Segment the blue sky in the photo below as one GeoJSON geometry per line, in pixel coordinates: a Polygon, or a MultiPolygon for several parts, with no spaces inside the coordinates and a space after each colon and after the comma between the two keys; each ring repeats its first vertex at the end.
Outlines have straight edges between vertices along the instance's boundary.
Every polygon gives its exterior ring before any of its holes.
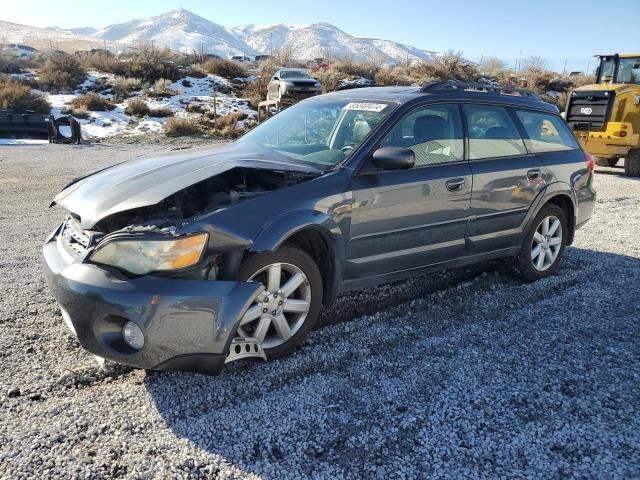
{"type": "Polygon", "coordinates": [[[86,0],[82,2],[69,0],[0,0],[0,20],[39,26],[54,25],[64,27],[87,26],[99,27],[162,13],[181,6],[214,22],[230,26],[248,23],[299,23],[329,22],[354,35],[390,39],[428,50],[441,51],[451,49],[462,51],[470,58],[478,60],[483,56],[498,56],[512,63],[520,56],[536,55],[548,59],[556,69],[562,69],[565,59],[569,59],[568,68],[584,70],[590,57],[596,53],[615,52],[640,53],[640,0],[617,0],[613,3],[590,1],[537,0],[533,1],[476,0],[455,2],[407,0],[323,0],[319,1],[297,0],[256,1],[252,0],[229,1],[185,0],[86,0]]]}

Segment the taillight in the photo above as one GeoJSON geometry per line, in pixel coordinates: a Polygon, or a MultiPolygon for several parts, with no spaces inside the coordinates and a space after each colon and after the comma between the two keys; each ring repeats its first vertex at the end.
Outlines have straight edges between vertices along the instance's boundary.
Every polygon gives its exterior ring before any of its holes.
{"type": "Polygon", "coordinates": [[[593,157],[588,153],[584,151],[584,159],[586,166],[589,171],[589,172],[593,173],[595,168],[595,161],[593,157]]]}

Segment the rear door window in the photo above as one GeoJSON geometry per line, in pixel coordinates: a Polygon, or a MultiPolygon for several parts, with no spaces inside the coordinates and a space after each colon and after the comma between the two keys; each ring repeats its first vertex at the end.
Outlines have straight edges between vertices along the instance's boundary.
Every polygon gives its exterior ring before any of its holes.
{"type": "Polygon", "coordinates": [[[528,138],[525,141],[527,149],[533,153],[539,153],[577,149],[579,147],[573,134],[562,119],[555,115],[538,112],[521,110],[515,112],[518,118],[524,127],[528,138]]]}
{"type": "Polygon", "coordinates": [[[469,159],[478,159],[522,155],[527,153],[523,140],[516,126],[505,108],[493,106],[475,105],[464,105],[469,134],[469,159]]]}

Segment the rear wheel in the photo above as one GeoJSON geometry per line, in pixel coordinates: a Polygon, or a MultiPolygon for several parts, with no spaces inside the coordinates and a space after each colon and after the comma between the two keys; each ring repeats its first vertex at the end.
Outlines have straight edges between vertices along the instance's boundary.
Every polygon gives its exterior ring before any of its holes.
{"type": "Polygon", "coordinates": [[[546,204],[535,218],[529,231],[526,236],[520,253],[516,259],[516,268],[525,279],[532,281],[552,275],[558,268],[565,249],[568,230],[566,216],[561,208],[553,204],[546,204]]]}
{"type": "Polygon", "coordinates": [[[625,157],[624,163],[625,173],[626,176],[635,177],[640,177],[640,149],[631,149],[625,157]]]}
{"type": "Polygon", "coordinates": [[[265,289],[244,314],[237,332],[237,336],[247,338],[255,338],[259,340],[268,359],[278,358],[291,354],[304,339],[317,322],[321,309],[323,294],[323,285],[320,271],[311,257],[303,251],[295,247],[286,245],[274,252],[255,253],[247,257],[240,267],[239,280],[263,283],[265,289]]]}

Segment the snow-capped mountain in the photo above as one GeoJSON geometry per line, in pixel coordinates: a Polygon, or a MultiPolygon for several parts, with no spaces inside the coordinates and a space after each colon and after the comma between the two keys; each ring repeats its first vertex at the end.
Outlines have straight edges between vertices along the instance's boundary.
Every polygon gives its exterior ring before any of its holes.
{"type": "Polygon", "coordinates": [[[126,44],[133,44],[143,42],[152,43],[158,47],[166,47],[184,52],[204,51],[226,57],[230,56],[256,53],[238,35],[221,25],[214,23],[184,9],[179,9],[154,17],[136,20],[120,24],[111,25],[92,34],[94,38],[126,44]]]}
{"type": "Polygon", "coordinates": [[[243,37],[246,43],[260,53],[268,53],[281,49],[285,50],[290,53],[291,57],[299,59],[308,59],[347,56],[357,61],[376,60],[385,63],[395,63],[407,61],[426,60],[433,58],[436,52],[422,50],[393,41],[370,38],[355,37],[328,23],[317,23],[309,25],[245,25],[234,28],[234,32],[243,37]]]}
{"type": "Polygon", "coordinates": [[[166,47],[184,52],[204,52],[226,57],[241,55],[268,54],[283,49],[294,59],[307,60],[318,58],[334,59],[349,57],[357,61],[371,60],[383,63],[394,63],[432,59],[437,53],[420,49],[389,40],[353,36],[328,23],[317,23],[306,25],[247,25],[231,28],[217,24],[184,9],[177,9],[158,16],[111,25],[97,31],[91,27],[71,28],[39,28],[0,21],[0,43],[23,43],[40,48],[54,46],[58,48],[69,45],[68,50],[96,48],[117,48],[129,44],[152,43],[157,47],[166,47]]]}

